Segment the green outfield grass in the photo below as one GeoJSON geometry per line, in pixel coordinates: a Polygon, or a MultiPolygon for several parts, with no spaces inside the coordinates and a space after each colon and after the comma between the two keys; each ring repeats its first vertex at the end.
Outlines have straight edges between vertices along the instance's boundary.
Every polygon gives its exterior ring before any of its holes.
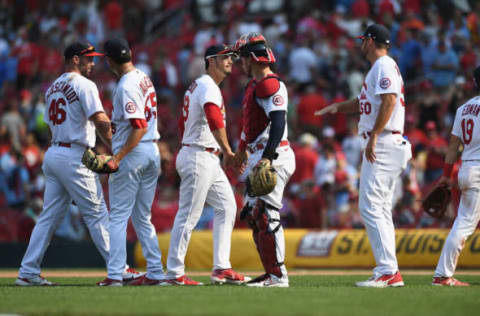
{"type": "MultiPolygon", "coordinates": [[[[100,288],[93,286],[100,278],[48,278],[61,284],[57,287],[35,287],[29,288],[13,286],[15,278],[0,278],[0,313],[30,315],[243,315],[281,316],[286,315],[346,315],[350,316],[365,315],[478,315],[480,311],[480,276],[459,276],[461,280],[471,282],[472,286],[468,288],[460,288],[434,287],[430,285],[431,276],[406,275],[404,279],[407,285],[403,288],[369,289],[354,287],[354,282],[365,279],[365,276],[290,276],[290,288],[248,288],[244,286],[214,286],[210,285],[195,287],[142,287],[100,288]]],[[[208,282],[208,277],[195,277],[196,280],[208,282]]]]}

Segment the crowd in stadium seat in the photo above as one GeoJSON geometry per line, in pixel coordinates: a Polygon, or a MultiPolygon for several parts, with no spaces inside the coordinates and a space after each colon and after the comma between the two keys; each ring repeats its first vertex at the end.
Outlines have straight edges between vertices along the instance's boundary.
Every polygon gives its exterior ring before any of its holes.
{"type": "MultiPolygon", "coordinates": [[[[413,145],[413,158],[398,184],[395,195],[394,220],[397,227],[449,227],[455,215],[459,192],[455,192],[448,219],[441,221],[430,218],[421,211],[420,200],[442,173],[443,161],[456,108],[476,94],[471,72],[479,64],[480,24],[480,2],[472,0],[340,0],[323,1],[303,0],[196,0],[132,1],[102,0],[76,1],[0,0],[0,241],[26,241],[41,207],[44,181],[41,169],[42,157],[48,146],[47,126],[43,121],[45,89],[63,70],[63,48],[74,40],[89,41],[101,52],[106,39],[119,36],[127,38],[132,47],[135,64],[152,77],[157,93],[162,170],[152,211],[152,221],[159,232],[170,231],[178,205],[178,176],[175,170],[175,158],[180,146],[177,119],[180,112],[183,94],[190,82],[204,72],[203,52],[206,46],[220,42],[231,44],[243,33],[257,31],[266,37],[277,58],[274,68],[287,85],[289,96],[289,138],[296,155],[297,169],[287,188],[281,215],[286,228],[302,227],[316,229],[363,228],[357,207],[359,166],[361,159],[361,139],[356,133],[357,116],[340,114],[315,117],[312,113],[328,104],[354,97],[358,94],[369,66],[359,49],[359,41],[355,39],[371,23],[384,23],[392,32],[390,55],[396,59],[405,81],[406,109],[405,135],[413,145]]],[[[247,80],[237,66],[222,86],[227,112],[227,125],[230,140],[235,149],[240,135],[242,94],[247,80]]],[[[108,71],[102,58],[97,58],[92,79],[97,84],[105,110],[110,116],[115,79],[108,71]]],[[[74,211],[62,224],[59,234],[72,239],[85,238],[80,215],[74,211]]],[[[243,186],[232,175],[231,179],[240,209],[242,204],[243,186]]],[[[209,211],[207,207],[200,228],[209,228],[209,211]]],[[[108,150],[98,141],[99,151],[108,150]]],[[[130,230],[129,239],[135,240],[134,232],[130,230]]],[[[244,223],[237,221],[236,227],[245,227],[244,223]]]]}

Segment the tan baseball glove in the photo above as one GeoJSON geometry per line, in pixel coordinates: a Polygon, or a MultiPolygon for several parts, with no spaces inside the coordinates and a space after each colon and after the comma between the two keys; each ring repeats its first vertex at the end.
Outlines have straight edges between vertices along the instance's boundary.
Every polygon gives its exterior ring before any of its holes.
{"type": "Polygon", "coordinates": [[[275,169],[271,165],[270,161],[267,159],[261,159],[248,175],[246,183],[247,190],[247,194],[252,197],[267,195],[273,191],[276,185],[277,181],[277,174],[275,169]]]}
{"type": "Polygon", "coordinates": [[[114,173],[114,172],[118,171],[118,165],[111,155],[102,155],[98,154],[91,148],[87,148],[84,153],[82,157],[82,163],[89,169],[97,173],[104,174],[114,173]]]}
{"type": "Polygon", "coordinates": [[[446,186],[442,185],[436,187],[428,194],[422,202],[422,206],[425,212],[431,216],[435,218],[440,219],[445,215],[446,211],[451,199],[451,190],[446,186]]]}

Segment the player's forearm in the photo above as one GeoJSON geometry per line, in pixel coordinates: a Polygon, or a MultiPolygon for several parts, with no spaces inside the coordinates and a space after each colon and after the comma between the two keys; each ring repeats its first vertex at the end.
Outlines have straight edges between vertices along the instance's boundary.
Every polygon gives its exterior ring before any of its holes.
{"type": "Polygon", "coordinates": [[[110,122],[107,122],[103,121],[96,124],[96,128],[97,134],[104,143],[111,148],[112,144],[112,135],[111,126],[110,122]]]}
{"type": "Polygon", "coordinates": [[[89,119],[95,124],[97,134],[105,144],[111,148],[112,142],[111,144],[112,136],[111,123],[109,119],[105,113],[103,112],[99,112],[95,114],[89,119]]]}
{"type": "Polygon", "coordinates": [[[453,164],[456,162],[458,155],[458,151],[461,144],[461,142],[460,138],[454,135],[452,135],[450,139],[448,148],[446,154],[445,159],[445,163],[448,164],[453,164]]]}
{"type": "Polygon", "coordinates": [[[281,141],[283,137],[286,125],[286,111],[272,111],[269,116],[271,123],[270,129],[269,136],[268,140],[262,155],[262,158],[266,158],[271,161],[275,160],[277,155],[276,150],[281,141]]]}
{"type": "Polygon", "coordinates": [[[115,154],[115,159],[119,162],[129,153],[136,147],[142,138],[147,132],[147,128],[139,128],[137,129],[132,129],[132,131],[129,136],[126,142],[118,152],[119,153],[115,154]]]}
{"type": "Polygon", "coordinates": [[[359,103],[358,98],[354,98],[338,103],[337,107],[337,111],[345,113],[354,113],[359,111],[359,103]]]}
{"type": "Polygon", "coordinates": [[[391,116],[396,103],[396,96],[392,94],[391,95],[387,95],[383,97],[382,98],[382,102],[380,106],[379,112],[375,122],[375,124],[371,132],[373,134],[378,134],[382,132],[387,124],[391,116]]]}
{"type": "Polygon", "coordinates": [[[232,151],[228,141],[227,132],[226,134],[226,130],[224,127],[212,131],[212,133],[214,137],[219,145],[223,153],[232,153],[232,151]]]}

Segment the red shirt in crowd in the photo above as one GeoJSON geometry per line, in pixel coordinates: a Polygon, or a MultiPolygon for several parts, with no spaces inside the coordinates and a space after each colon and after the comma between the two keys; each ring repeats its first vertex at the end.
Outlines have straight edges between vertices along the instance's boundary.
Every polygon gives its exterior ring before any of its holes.
{"type": "Polygon", "coordinates": [[[304,180],[313,179],[314,172],[315,166],[318,160],[318,154],[315,150],[308,146],[304,147],[299,147],[295,152],[296,169],[291,178],[290,183],[302,183],[304,180]]]}
{"type": "Polygon", "coordinates": [[[426,169],[429,170],[439,169],[443,168],[444,162],[444,154],[435,151],[440,148],[445,148],[449,146],[446,140],[438,135],[428,139],[428,152],[426,165],[426,169]]]}
{"type": "Polygon", "coordinates": [[[319,93],[311,93],[302,96],[297,107],[298,124],[304,124],[308,125],[321,126],[322,124],[323,117],[314,115],[315,111],[319,110],[326,105],[326,101],[324,97],[319,93]]]}
{"type": "Polygon", "coordinates": [[[40,59],[40,55],[38,47],[34,44],[29,42],[25,42],[17,46],[12,49],[11,55],[18,57],[17,71],[19,75],[24,75],[30,77],[37,73],[38,63],[40,59]]]}

